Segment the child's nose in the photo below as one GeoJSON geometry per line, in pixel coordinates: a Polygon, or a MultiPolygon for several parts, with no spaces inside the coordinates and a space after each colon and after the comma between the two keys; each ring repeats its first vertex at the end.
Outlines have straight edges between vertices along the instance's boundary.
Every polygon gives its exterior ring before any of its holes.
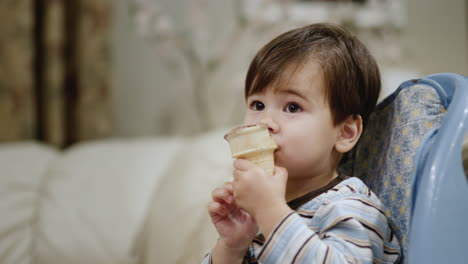
{"type": "Polygon", "coordinates": [[[262,118],[259,123],[260,124],[265,126],[269,129],[270,133],[278,133],[279,129],[279,125],[270,117],[265,117],[267,118],[262,118]]]}

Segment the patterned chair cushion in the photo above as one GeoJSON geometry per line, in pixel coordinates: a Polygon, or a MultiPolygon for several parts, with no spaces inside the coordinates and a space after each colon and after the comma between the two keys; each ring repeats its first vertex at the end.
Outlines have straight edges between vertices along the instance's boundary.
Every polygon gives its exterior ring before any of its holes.
{"type": "Polygon", "coordinates": [[[439,126],[446,110],[446,104],[441,90],[433,87],[430,82],[421,79],[408,81],[404,83],[392,94],[379,104],[371,115],[367,127],[358,144],[348,156],[340,168],[342,172],[361,178],[380,198],[387,208],[386,214],[390,218],[390,222],[402,247],[402,254],[401,263],[405,263],[405,258],[407,250],[407,237],[410,220],[411,184],[415,169],[416,152],[421,145],[427,133],[439,126]]]}

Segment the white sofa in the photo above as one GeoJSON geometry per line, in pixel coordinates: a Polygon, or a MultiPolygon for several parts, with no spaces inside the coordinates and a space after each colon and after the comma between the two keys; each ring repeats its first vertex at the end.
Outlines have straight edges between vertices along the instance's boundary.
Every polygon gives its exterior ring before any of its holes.
{"type": "Polygon", "coordinates": [[[228,147],[223,138],[226,128],[196,137],[160,137],[133,139],[114,139],[82,143],[62,151],[34,142],[0,144],[0,264],[22,264],[147,263],[198,263],[215,241],[216,236],[206,212],[206,206],[212,189],[230,178],[231,164],[228,147]]]}

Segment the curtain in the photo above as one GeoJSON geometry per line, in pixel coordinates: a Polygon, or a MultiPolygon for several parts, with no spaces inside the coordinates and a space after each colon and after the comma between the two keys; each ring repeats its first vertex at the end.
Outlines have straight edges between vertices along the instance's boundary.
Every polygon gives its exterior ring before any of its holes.
{"type": "Polygon", "coordinates": [[[32,70],[33,56],[32,46],[33,40],[32,2],[23,0],[0,1],[0,16],[3,20],[0,24],[0,138],[2,141],[9,140],[27,139],[33,137],[35,125],[34,112],[35,108],[33,84],[33,74],[32,70]]]}
{"type": "Polygon", "coordinates": [[[0,16],[4,22],[0,24],[0,142],[27,140],[37,140],[61,147],[65,147],[77,142],[109,136],[111,132],[110,92],[111,86],[110,66],[111,62],[110,40],[111,36],[111,0],[1,0],[0,5],[0,16]]]}

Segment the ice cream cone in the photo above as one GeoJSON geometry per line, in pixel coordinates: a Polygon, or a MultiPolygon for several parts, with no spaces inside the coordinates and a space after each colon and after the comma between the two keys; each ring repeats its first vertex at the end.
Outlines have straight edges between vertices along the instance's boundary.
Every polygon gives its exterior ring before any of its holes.
{"type": "Polygon", "coordinates": [[[251,161],[262,168],[270,174],[273,174],[274,168],[274,150],[278,147],[272,138],[267,127],[260,125],[256,125],[254,126],[243,126],[235,128],[225,135],[225,139],[229,142],[231,153],[233,158],[243,158],[251,161]]]}

